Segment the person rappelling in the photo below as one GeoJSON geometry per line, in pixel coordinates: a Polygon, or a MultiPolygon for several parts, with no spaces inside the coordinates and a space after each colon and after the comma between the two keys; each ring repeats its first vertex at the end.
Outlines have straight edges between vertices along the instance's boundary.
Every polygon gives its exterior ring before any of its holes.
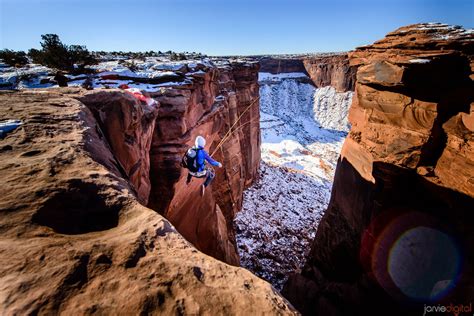
{"type": "Polygon", "coordinates": [[[211,182],[215,178],[215,173],[212,167],[206,165],[206,162],[213,166],[222,167],[221,163],[213,159],[204,148],[206,144],[205,138],[201,136],[197,136],[195,140],[195,146],[188,149],[183,157],[182,162],[183,167],[188,168],[188,172],[186,184],[190,184],[192,177],[201,178],[207,177],[201,187],[201,196],[203,196],[206,188],[211,182]]]}

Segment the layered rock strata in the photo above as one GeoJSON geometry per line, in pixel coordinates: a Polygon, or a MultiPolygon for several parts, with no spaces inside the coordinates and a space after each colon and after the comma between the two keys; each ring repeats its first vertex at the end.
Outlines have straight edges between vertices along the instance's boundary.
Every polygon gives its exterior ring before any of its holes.
{"type": "Polygon", "coordinates": [[[317,88],[331,86],[335,88],[337,92],[341,92],[354,91],[355,77],[357,70],[357,65],[349,63],[349,59],[347,53],[340,53],[342,54],[323,55],[321,56],[317,55],[304,58],[303,61],[305,69],[308,74],[317,88]]]}
{"type": "Polygon", "coordinates": [[[301,57],[263,57],[258,59],[261,66],[260,71],[274,74],[285,73],[306,73],[305,66],[301,57]]]}
{"type": "Polygon", "coordinates": [[[258,59],[261,65],[260,71],[273,74],[288,73],[302,73],[310,77],[313,84],[316,88],[326,87],[330,86],[336,89],[337,92],[341,92],[354,91],[357,69],[357,65],[353,65],[349,64],[349,58],[347,53],[326,53],[324,54],[318,54],[287,57],[263,57],[258,59]]]}
{"type": "Polygon", "coordinates": [[[291,276],[284,289],[284,294],[303,314],[334,315],[355,314],[418,315],[423,313],[424,304],[469,304],[474,296],[473,274],[474,258],[471,250],[474,246],[473,232],[474,228],[474,155],[473,100],[474,38],[473,31],[441,24],[419,24],[400,28],[374,44],[358,48],[349,54],[350,65],[358,68],[355,93],[349,116],[352,127],[343,147],[337,168],[329,206],[320,224],[306,264],[301,273],[291,276]]]}

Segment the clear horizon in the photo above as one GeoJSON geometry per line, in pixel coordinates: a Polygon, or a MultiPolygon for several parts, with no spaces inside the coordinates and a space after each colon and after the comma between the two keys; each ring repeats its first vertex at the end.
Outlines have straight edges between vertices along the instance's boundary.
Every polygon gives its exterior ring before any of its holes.
{"type": "Polygon", "coordinates": [[[91,51],[153,51],[199,52],[209,55],[238,55],[299,54],[347,51],[359,46],[369,44],[384,37],[387,33],[405,25],[426,22],[437,22],[460,25],[466,28],[474,28],[474,0],[413,0],[381,1],[369,0],[353,1],[265,0],[253,1],[249,0],[220,2],[216,0],[161,0],[157,1],[143,0],[132,1],[116,0],[93,1],[89,0],[0,0],[1,31],[0,36],[1,49],[26,50],[40,47],[41,34],[52,33],[57,34],[65,44],[85,45],[91,51]]]}

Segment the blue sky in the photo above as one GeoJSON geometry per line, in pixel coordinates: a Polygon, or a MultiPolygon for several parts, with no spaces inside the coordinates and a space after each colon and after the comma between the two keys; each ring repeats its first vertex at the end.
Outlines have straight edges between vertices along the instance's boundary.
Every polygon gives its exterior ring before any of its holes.
{"type": "Polygon", "coordinates": [[[350,50],[358,46],[371,43],[400,26],[421,22],[441,22],[461,25],[467,28],[474,28],[474,0],[365,0],[351,1],[333,0],[329,1],[307,0],[248,0],[232,1],[219,0],[8,0],[0,0],[0,48],[23,50],[39,46],[40,34],[57,33],[64,43],[86,45],[89,50],[113,50],[136,51],[154,50],[193,51],[205,53],[210,55],[325,52],[350,50]]]}

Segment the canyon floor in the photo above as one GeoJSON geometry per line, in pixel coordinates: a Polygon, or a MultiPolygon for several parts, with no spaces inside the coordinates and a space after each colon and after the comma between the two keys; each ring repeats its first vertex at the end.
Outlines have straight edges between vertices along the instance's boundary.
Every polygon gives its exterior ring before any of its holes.
{"type": "MultiPolygon", "coordinates": [[[[288,274],[300,270],[309,251],[310,242],[314,239],[318,224],[329,202],[334,172],[340,150],[346,135],[347,122],[337,122],[343,117],[338,115],[334,109],[346,109],[344,102],[335,102],[333,110],[325,113],[325,118],[315,111],[321,102],[321,95],[331,95],[331,88],[316,89],[310,84],[305,82],[306,75],[302,73],[292,73],[273,75],[266,73],[260,73],[261,117],[260,121],[262,134],[262,159],[259,178],[254,185],[245,191],[242,211],[236,214],[235,225],[241,265],[270,282],[280,291],[287,278],[288,274]],[[330,123],[338,129],[325,128],[322,122],[330,123]]],[[[352,93],[336,93],[336,95],[345,97],[345,103],[350,102],[352,93]]]]}

